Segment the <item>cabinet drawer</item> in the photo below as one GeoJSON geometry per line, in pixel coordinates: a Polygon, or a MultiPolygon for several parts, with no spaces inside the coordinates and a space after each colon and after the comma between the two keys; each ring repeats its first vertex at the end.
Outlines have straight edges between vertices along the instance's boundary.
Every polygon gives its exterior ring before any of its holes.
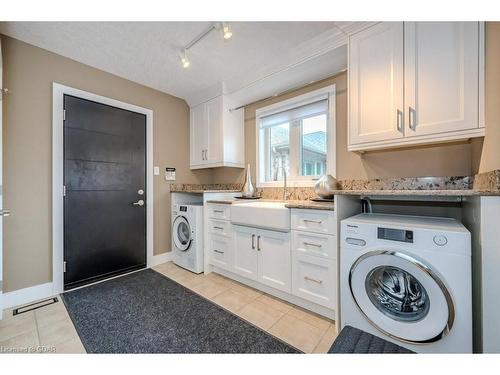
{"type": "Polygon", "coordinates": [[[229,221],[213,219],[209,219],[208,222],[209,227],[208,229],[209,233],[222,236],[229,237],[231,236],[231,226],[229,221]]]}
{"type": "Polygon", "coordinates": [[[219,219],[224,220],[230,220],[230,205],[218,204],[209,204],[208,207],[208,211],[209,218],[219,219]]]}
{"type": "Polygon", "coordinates": [[[232,270],[232,257],[230,243],[230,239],[226,237],[212,234],[208,237],[210,238],[209,245],[209,251],[211,263],[212,265],[228,270],[232,270]]]}
{"type": "Polygon", "coordinates": [[[297,230],[318,233],[334,235],[336,234],[336,230],[335,215],[334,211],[299,209],[292,209],[291,216],[291,228],[297,230]]]}
{"type": "Polygon", "coordinates": [[[294,253],[292,256],[292,275],[293,273],[292,290],[293,294],[297,296],[326,307],[334,309],[337,292],[336,277],[336,260],[327,260],[312,256],[294,253]]]}
{"type": "Polygon", "coordinates": [[[298,231],[292,230],[292,247],[293,251],[298,253],[330,259],[335,259],[337,255],[336,237],[331,235],[325,235],[314,233],[298,231]]]}

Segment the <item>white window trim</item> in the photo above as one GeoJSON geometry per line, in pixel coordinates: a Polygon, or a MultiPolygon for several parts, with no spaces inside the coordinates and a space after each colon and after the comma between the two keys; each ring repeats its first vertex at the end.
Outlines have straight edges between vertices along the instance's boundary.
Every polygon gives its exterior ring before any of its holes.
{"type": "MultiPolygon", "coordinates": [[[[256,182],[257,187],[283,187],[283,181],[261,181],[260,158],[260,118],[291,109],[300,106],[309,104],[322,99],[328,99],[327,134],[327,169],[325,173],[336,177],[336,86],[334,84],[329,86],[304,94],[264,107],[257,109],[256,114],[256,182]]],[[[288,187],[313,187],[316,182],[317,178],[306,178],[302,177],[299,179],[288,179],[287,182],[288,187]]]]}

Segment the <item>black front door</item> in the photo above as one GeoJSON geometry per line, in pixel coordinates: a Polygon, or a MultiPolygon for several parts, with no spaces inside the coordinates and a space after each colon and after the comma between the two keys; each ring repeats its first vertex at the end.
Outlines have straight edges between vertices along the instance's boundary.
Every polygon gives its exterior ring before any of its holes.
{"type": "Polygon", "coordinates": [[[64,123],[64,181],[65,187],[64,210],[64,259],[66,263],[64,278],[65,290],[121,273],[145,267],[146,263],[146,141],[146,116],[144,115],[71,96],[64,95],[65,118],[64,123]]]}

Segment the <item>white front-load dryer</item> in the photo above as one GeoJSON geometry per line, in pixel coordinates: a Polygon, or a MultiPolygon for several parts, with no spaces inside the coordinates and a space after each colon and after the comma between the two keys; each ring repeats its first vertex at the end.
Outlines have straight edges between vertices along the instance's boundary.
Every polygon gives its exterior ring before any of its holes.
{"type": "Polygon", "coordinates": [[[460,223],[453,219],[395,215],[361,214],[341,221],[340,279],[340,313],[341,327],[349,325],[385,339],[419,353],[472,353],[471,233],[460,223]]]}
{"type": "Polygon", "coordinates": [[[176,264],[190,271],[201,274],[204,270],[203,263],[203,206],[200,204],[180,204],[172,206],[172,261],[176,264]]]}

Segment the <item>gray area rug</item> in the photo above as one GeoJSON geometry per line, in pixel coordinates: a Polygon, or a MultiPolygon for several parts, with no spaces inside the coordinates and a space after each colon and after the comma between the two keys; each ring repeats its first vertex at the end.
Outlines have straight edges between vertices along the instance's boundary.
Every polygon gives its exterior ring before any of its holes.
{"type": "Polygon", "coordinates": [[[84,346],[89,353],[298,353],[299,351],[164,276],[150,269],[141,271],[63,294],[62,298],[84,346]]]}
{"type": "Polygon", "coordinates": [[[344,354],[348,353],[363,354],[382,354],[386,353],[393,354],[401,354],[414,353],[414,352],[388,341],[353,327],[346,325],[339,334],[328,353],[344,354]]]}

